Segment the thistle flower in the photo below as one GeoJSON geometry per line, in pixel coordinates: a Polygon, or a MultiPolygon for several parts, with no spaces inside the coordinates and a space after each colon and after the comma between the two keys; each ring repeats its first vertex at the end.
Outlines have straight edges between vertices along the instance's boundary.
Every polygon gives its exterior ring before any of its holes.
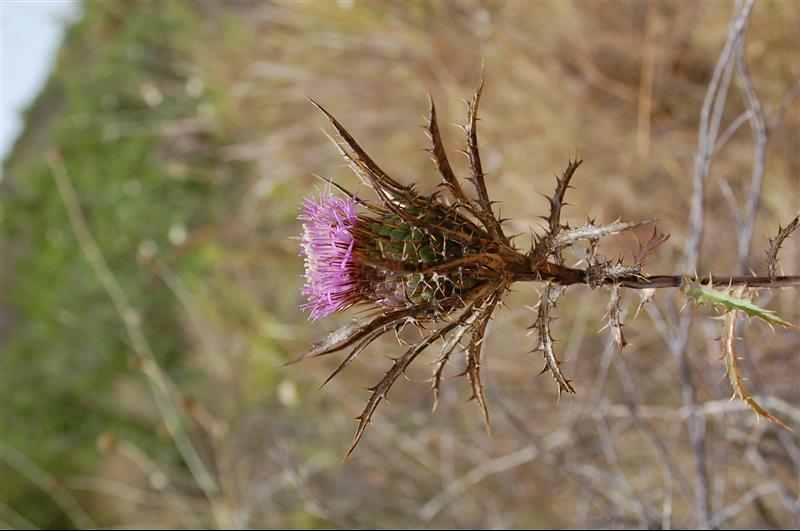
{"type": "Polygon", "coordinates": [[[356,201],[350,198],[342,199],[325,192],[318,202],[309,198],[305,199],[299,219],[304,221],[301,254],[305,259],[305,274],[306,282],[302,292],[310,299],[303,307],[311,310],[311,318],[315,320],[347,307],[357,302],[363,296],[360,291],[359,266],[352,255],[356,241],[353,233],[357,224],[356,201]]]}
{"type": "Polygon", "coordinates": [[[315,320],[359,303],[372,303],[385,308],[396,308],[424,302],[439,303],[457,294],[462,295],[481,282],[463,273],[470,268],[461,268],[457,275],[427,265],[465,257],[470,249],[469,235],[457,240],[452,234],[458,234],[457,225],[434,205],[401,208],[402,215],[391,214],[348,195],[344,199],[325,191],[318,200],[305,198],[298,219],[304,221],[300,255],[305,258],[305,284],[302,291],[309,301],[301,307],[311,310],[311,318],[315,320]],[[374,215],[356,213],[359,203],[372,210],[374,215]],[[426,224],[425,229],[414,223],[426,224]]]}
{"type": "MultiPolygon", "coordinates": [[[[360,441],[374,413],[394,383],[425,350],[441,339],[443,347],[433,363],[432,386],[435,409],[446,368],[454,354],[463,353],[472,398],[479,406],[488,432],[489,418],[481,376],[482,345],[490,319],[512,284],[520,280],[543,283],[535,322],[531,328],[538,337],[533,352],[541,352],[545,363],[542,373],[550,373],[557,385],[559,394],[575,392],[556,355],[551,331],[552,311],[568,285],[583,284],[592,288],[611,287],[608,326],[621,349],[625,345],[619,308],[620,287],[644,290],[685,286],[683,276],[644,276],[642,270],[646,257],[668,238],[654,229],[651,239],[642,245],[633,265],[602,260],[597,254],[600,239],[631,230],[652,221],[596,224],[591,220],[581,227],[570,227],[561,220],[564,197],[581,162],[572,160],[557,180],[543,234],[533,234],[531,250],[520,253],[503,231],[502,220],[495,216],[487,190],[477,140],[477,114],[483,79],[468,104],[465,148],[475,195],[468,194],[451,168],[439,132],[435,108],[431,100],[427,128],[432,145],[430,151],[442,179],[438,188],[428,195],[417,192],[413,185],[401,185],[378,166],[334,117],[313,101],[335,128],[341,141],[330,139],[356,175],[376,194],[378,201],[357,200],[353,194],[331,182],[344,197],[325,192],[319,200],[306,199],[299,219],[304,220],[301,255],[305,257],[306,294],[312,320],[358,304],[369,306],[362,316],[333,332],[294,361],[350,350],[323,385],[337,375],[377,338],[412,324],[423,337],[397,358],[378,383],[368,388],[371,394],[363,411],[348,456],[360,441]],[[583,242],[587,245],[588,266],[584,269],[566,267],[563,253],[583,242]]],[[[774,277],[774,261],[781,243],[798,224],[796,220],[775,241],[770,255],[770,277],[727,277],[730,285],[765,287],[800,284],[800,277],[774,277]]]]}

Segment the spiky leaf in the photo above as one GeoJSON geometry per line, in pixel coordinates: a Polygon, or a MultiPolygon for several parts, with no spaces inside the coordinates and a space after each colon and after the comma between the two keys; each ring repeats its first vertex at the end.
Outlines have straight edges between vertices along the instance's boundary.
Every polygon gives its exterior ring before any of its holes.
{"type": "Polygon", "coordinates": [[[740,311],[749,316],[758,318],[766,322],[771,325],[777,325],[797,328],[797,326],[775,315],[773,311],[762,308],[749,299],[738,296],[729,288],[723,290],[715,289],[711,284],[705,285],[694,282],[687,284],[684,290],[687,295],[697,303],[705,303],[714,306],[722,306],[728,311],[740,311]]]}
{"type": "Polygon", "coordinates": [[[749,393],[744,384],[744,379],[741,375],[738,368],[738,359],[734,348],[735,342],[735,331],[736,311],[725,313],[724,320],[724,331],[722,339],[723,343],[723,358],[726,368],[726,374],[734,391],[734,395],[737,396],[747,404],[757,415],[787,430],[792,431],[784,422],[770,413],[753,397],[749,393]]]}

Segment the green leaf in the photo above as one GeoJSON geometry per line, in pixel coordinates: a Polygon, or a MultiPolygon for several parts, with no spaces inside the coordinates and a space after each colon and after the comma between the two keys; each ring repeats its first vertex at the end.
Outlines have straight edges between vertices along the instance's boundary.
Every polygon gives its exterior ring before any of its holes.
{"type": "Polygon", "coordinates": [[[686,285],[684,289],[685,293],[697,303],[705,303],[714,306],[723,306],[728,311],[740,311],[749,316],[758,318],[766,322],[771,325],[778,325],[788,327],[798,328],[798,326],[787,321],[777,316],[773,311],[762,308],[754,303],[749,299],[740,297],[733,293],[731,289],[719,290],[715,289],[711,284],[706,285],[693,282],[686,285]]]}

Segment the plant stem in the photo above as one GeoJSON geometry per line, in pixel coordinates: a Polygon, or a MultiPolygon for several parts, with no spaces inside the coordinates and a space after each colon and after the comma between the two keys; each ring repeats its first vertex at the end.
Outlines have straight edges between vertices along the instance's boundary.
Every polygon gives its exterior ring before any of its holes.
{"type": "MultiPolygon", "coordinates": [[[[706,285],[712,282],[716,285],[727,286],[743,286],[755,288],[775,288],[800,287],[800,275],[776,276],[771,279],[767,276],[745,276],[709,275],[697,280],[701,284],[706,285]]],[[[547,262],[539,271],[531,272],[512,272],[512,281],[552,281],[563,285],[588,284],[588,278],[585,270],[560,266],[547,262]]],[[[678,275],[629,275],[605,279],[603,284],[614,284],[618,283],[625,287],[633,289],[648,289],[681,288],[690,277],[678,275]]]]}

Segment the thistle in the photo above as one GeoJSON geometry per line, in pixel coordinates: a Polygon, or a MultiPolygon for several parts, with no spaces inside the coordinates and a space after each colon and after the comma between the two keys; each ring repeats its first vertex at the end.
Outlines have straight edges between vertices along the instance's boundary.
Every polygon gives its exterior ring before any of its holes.
{"type": "MultiPolygon", "coordinates": [[[[368,389],[372,393],[358,419],[358,426],[347,457],[359,443],[373,415],[395,382],[428,347],[442,342],[430,376],[435,410],[446,368],[454,355],[463,355],[472,399],[478,405],[488,433],[490,424],[481,376],[482,347],[489,321],[514,281],[531,281],[543,284],[533,330],[538,337],[533,349],[542,353],[545,364],[542,373],[549,373],[557,384],[558,394],[575,392],[570,380],[562,372],[550,328],[553,310],[567,286],[575,284],[611,288],[607,316],[612,338],[622,349],[625,345],[619,308],[620,288],[643,290],[649,300],[658,288],[683,288],[695,301],[726,305],[728,299],[710,298],[710,281],[676,276],[646,276],[642,272],[647,256],[669,237],[654,230],[649,241],[642,243],[633,263],[602,260],[598,253],[598,242],[606,237],[631,230],[652,221],[597,224],[592,220],[579,227],[570,227],[560,219],[565,194],[582,161],[571,161],[557,180],[543,234],[535,234],[532,249],[521,253],[504,232],[503,221],[495,215],[486,185],[477,141],[477,114],[483,83],[482,79],[468,104],[465,153],[469,159],[471,194],[454,172],[445,153],[432,99],[426,126],[431,143],[430,154],[443,180],[432,192],[424,194],[393,179],[371,159],[332,114],[311,100],[335,128],[340,140],[330,139],[358,178],[373,191],[378,201],[363,200],[332,181],[319,199],[306,199],[302,209],[303,232],[301,254],[305,259],[306,294],[312,320],[356,305],[364,307],[363,315],[330,334],[293,362],[347,350],[347,355],[325,381],[323,387],[380,336],[413,325],[423,337],[397,357],[379,382],[368,389]],[[563,251],[583,244],[587,246],[588,266],[584,269],[565,267],[563,251]]],[[[783,230],[770,253],[769,277],[715,277],[717,283],[755,288],[799,285],[800,277],[775,277],[774,264],[780,243],[789,235],[783,230]]],[[[754,303],[738,301],[731,311],[747,311],[763,318],[771,313],[759,311],[754,303]]],[[[790,325],[773,316],[769,324],[790,325]]]]}

